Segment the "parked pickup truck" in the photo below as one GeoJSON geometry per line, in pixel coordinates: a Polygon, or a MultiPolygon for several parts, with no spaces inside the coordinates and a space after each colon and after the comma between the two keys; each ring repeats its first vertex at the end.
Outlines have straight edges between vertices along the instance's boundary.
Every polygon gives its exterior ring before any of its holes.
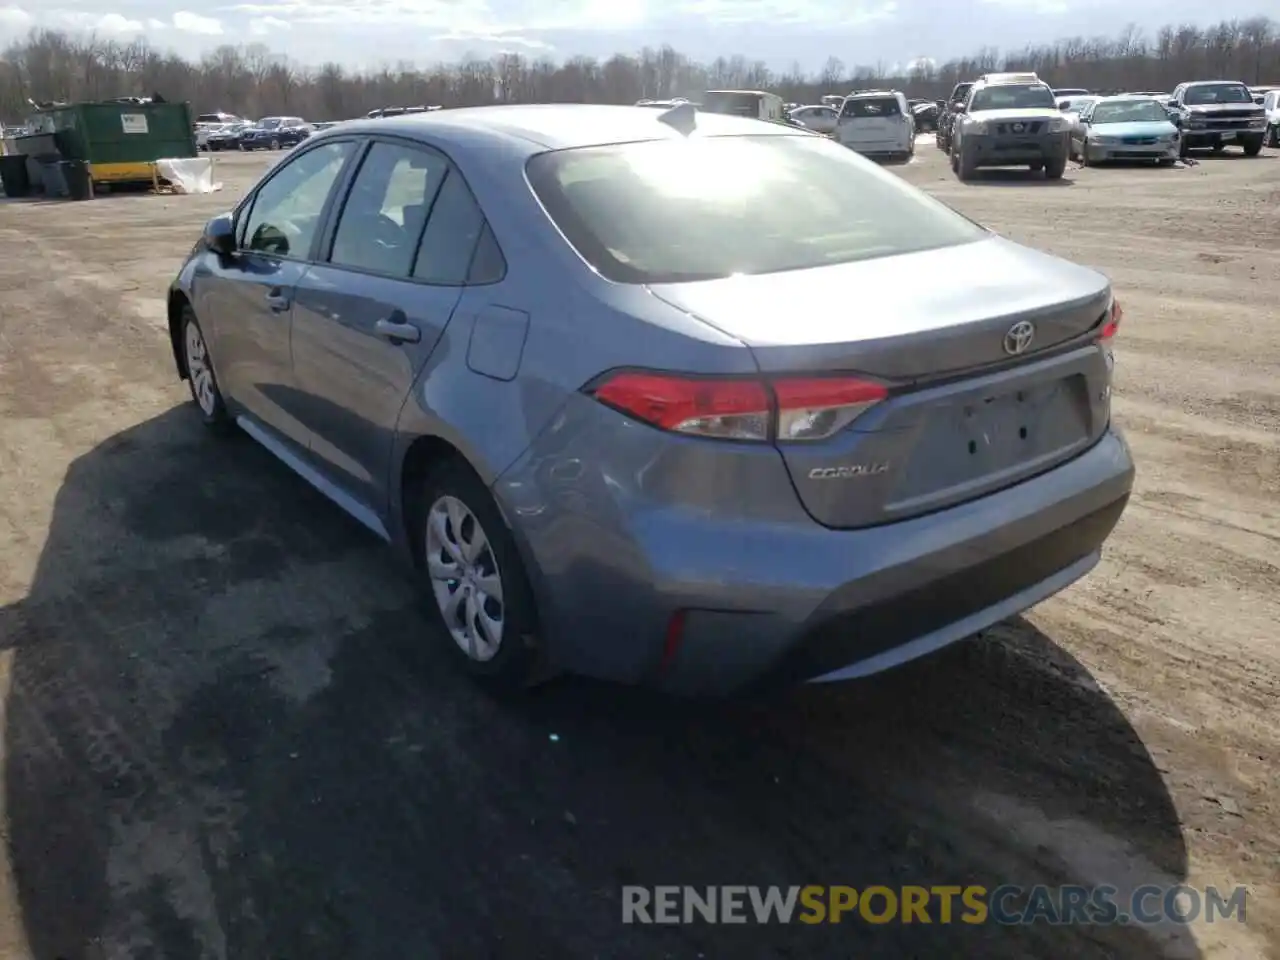
{"type": "Polygon", "coordinates": [[[1246,156],[1256,156],[1262,149],[1267,129],[1266,110],[1255,102],[1250,90],[1243,82],[1218,80],[1181,83],[1175,89],[1170,100],[1171,115],[1181,132],[1181,147],[1184,157],[1189,149],[1210,148],[1219,153],[1229,144],[1240,144],[1246,156]]]}

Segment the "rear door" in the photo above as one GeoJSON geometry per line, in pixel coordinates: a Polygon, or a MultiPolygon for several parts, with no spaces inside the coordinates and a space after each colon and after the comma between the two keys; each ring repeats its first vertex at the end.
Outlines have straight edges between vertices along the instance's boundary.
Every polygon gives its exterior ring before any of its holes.
{"type": "Polygon", "coordinates": [[[900,149],[903,139],[903,117],[897,99],[891,95],[882,97],[853,99],[846,101],[838,125],[838,137],[842,143],[855,149],[864,149],[870,151],[900,149]]]}
{"type": "Polygon", "coordinates": [[[378,138],[370,144],[326,239],[328,249],[299,282],[293,338],[294,367],[306,420],[312,431],[311,451],[314,462],[332,481],[373,512],[384,516],[391,451],[398,417],[415,379],[441,337],[458,302],[484,221],[462,176],[443,154],[419,144],[378,138]]]}

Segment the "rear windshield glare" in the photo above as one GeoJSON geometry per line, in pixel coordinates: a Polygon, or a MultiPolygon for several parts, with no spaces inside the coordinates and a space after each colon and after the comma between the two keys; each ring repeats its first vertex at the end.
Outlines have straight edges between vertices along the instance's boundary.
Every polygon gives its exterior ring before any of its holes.
{"type": "Polygon", "coordinates": [[[675,283],[811,268],[957,245],[983,238],[987,231],[827,137],[774,135],[672,139],[549,152],[532,157],[527,166],[529,181],[550,217],[581,256],[605,278],[622,283],[675,283]]]}
{"type": "Polygon", "coordinates": [[[842,116],[847,117],[872,117],[876,118],[889,117],[896,117],[902,115],[896,98],[878,98],[876,99],[865,99],[849,100],[845,102],[842,116]]]}

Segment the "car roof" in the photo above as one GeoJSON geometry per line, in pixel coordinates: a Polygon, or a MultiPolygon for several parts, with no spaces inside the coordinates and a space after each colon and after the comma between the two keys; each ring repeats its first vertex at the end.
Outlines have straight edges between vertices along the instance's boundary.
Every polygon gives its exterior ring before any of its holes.
{"type": "Polygon", "coordinates": [[[796,128],[749,118],[696,111],[694,127],[687,135],[662,119],[665,112],[646,107],[573,104],[548,104],[540,105],[499,105],[441,110],[428,113],[349,121],[336,134],[383,134],[414,139],[452,139],[464,145],[503,147],[528,154],[545,150],[569,149],[618,143],[705,136],[797,136],[796,128]]]}

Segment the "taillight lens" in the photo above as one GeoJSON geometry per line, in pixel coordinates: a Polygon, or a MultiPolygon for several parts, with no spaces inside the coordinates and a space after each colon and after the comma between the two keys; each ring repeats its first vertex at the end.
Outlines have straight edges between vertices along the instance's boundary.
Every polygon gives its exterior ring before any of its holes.
{"type": "Polygon", "coordinates": [[[667,431],[709,438],[748,441],[805,442],[829,438],[888,395],[884,385],[858,378],[840,377],[784,378],[773,380],[696,378],[648,372],[618,372],[587,391],[596,399],[636,419],[667,431]]]}
{"type": "Polygon", "coordinates": [[[776,438],[780,441],[808,441],[824,439],[840,431],[872,406],[885,399],[888,390],[879,383],[853,378],[824,378],[779,379],[771,384],[777,403],[776,438]]]}
{"type": "Polygon", "coordinates": [[[1106,320],[1099,335],[1099,341],[1105,342],[1110,340],[1115,337],[1119,326],[1123,318],[1123,311],[1118,301],[1113,300],[1106,320]]]}

